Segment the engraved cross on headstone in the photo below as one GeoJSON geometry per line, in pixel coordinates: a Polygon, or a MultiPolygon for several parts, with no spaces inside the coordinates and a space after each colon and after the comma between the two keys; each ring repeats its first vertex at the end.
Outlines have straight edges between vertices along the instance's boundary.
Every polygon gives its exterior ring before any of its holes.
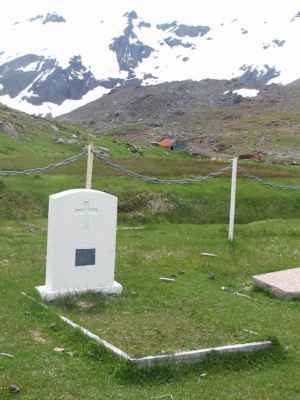
{"type": "Polygon", "coordinates": [[[91,208],[90,205],[89,201],[84,201],[83,208],[79,209],[75,209],[75,213],[78,215],[82,215],[85,216],[83,224],[83,228],[89,230],[90,228],[90,217],[98,213],[98,209],[96,208],[91,208]]]}

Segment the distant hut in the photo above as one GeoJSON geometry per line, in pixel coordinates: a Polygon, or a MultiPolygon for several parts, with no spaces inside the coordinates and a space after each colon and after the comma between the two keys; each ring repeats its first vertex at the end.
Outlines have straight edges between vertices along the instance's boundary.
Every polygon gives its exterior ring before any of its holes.
{"type": "Polygon", "coordinates": [[[173,148],[176,142],[176,140],[171,138],[166,138],[162,139],[159,143],[160,148],[161,147],[169,150],[173,150],[173,148]]]}
{"type": "Polygon", "coordinates": [[[173,151],[178,150],[176,151],[185,150],[185,146],[182,142],[178,142],[176,139],[172,138],[164,138],[159,142],[159,146],[165,149],[167,149],[173,151]]]}

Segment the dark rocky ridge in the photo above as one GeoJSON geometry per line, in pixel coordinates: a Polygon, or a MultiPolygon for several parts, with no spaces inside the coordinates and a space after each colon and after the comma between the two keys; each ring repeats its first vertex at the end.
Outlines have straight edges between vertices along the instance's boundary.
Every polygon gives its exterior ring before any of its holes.
{"type": "Polygon", "coordinates": [[[203,36],[205,35],[210,31],[210,27],[206,26],[192,26],[181,24],[180,23],[174,31],[175,34],[180,37],[188,37],[186,36],[193,37],[203,36]]]}
{"type": "Polygon", "coordinates": [[[62,23],[66,22],[66,20],[63,16],[59,15],[56,13],[47,13],[46,15],[40,14],[33,17],[28,20],[30,22],[40,22],[45,25],[45,24],[52,23],[62,23]]]}
{"type": "Polygon", "coordinates": [[[207,34],[210,30],[210,26],[195,26],[182,24],[178,24],[177,21],[174,21],[170,23],[159,24],[158,23],[157,28],[164,31],[174,32],[177,36],[182,37],[194,37],[203,36],[207,34]]]}
{"type": "Polygon", "coordinates": [[[188,42],[184,42],[181,40],[173,37],[169,37],[164,40],[164,41],[168,46],[172,48],[178,46],[180,46],[186,48],[192,48],[194,47],[193,44],[192,44],[188,42]]]}
{"type": "Polygon", "coordinates": [[[46,58],[32,54],[29,54],[15,59],[0,66],[0,82],[1,86],[0,95],[8,95],[14,98],[27,88],[29,96],[24,96],[31,104],[38,105],[44,102],[51,102],[56,104],[60,104],[67,99],[79,99],[88,92],[101,84],[94,78],[93,74],[82,65],[81,56],[76,56],[71,59],[68,67],[64,69],[57,65],[56,59],[46,58]],[[31,70],[26,70],[32,63],[36,63],[36,67],[31,70]]]}
{"type": "Polygon", "coordinates": [[[283,47],[285,45],[286,41],[284,40],[274,39],[276,40],[274,40],[271,42],[279,47],[283,47]]]}
{"type": "Polygon", "coordinates": [[[29,22],[41,21],[44,17],[43,14],[38,14],[40,15],[37,15],[29,19],[29,22]]]}
{"type": "Polygon", "coordinates": [[[62,104],[67,99],[80,99],[89,91],[99,86],[99,82],[95,78],[93,74],[82,65],[82,61],[80,56],[74,56],[69,62],[69,66],[64,69],[60,67],[56,67],[52,73],[44,80],[42,79],[36,82],[32,85],[31,90],[34,94],[38,94],[38,97],[30,97],[29,100],[32,104],[40,104],[46,101],[55,103],[56,104],[62,104]]]}
{"type": "Polygon", "coordinates": [[[148,58],[154,50],[154,49],[149,46],[142,43],[138,38],[134,31],[134,26],[133,21],[138,18],[137,14],[134,10],[132,12],[125,14],[128,22],[127,26],[124,31],[123,35],[113,39],[113,41],[110,46],[110,49],[116,53],[117,60],[119,65],[120,71],[128,71],[128,79],[134,78],[135,76],[134,70],[143,59],[148,58]],[[135,40],[134,44],[131,40],[135,40]]]}
{"type": "Polygon", "coordinates": [[[66,22],[65,18],[64,17],[59,15],[55,13],[48,13],[44,19],[43,22],[43,24],[52,23],[62,23],[66,22]]]}
{"type": "Polygon", "coordinates": [[[38,63],[38,67],[44,60],[44,57],[35,55],[34,54],[30,54],[15,59],[0,66],[0,83],[2,88],[0,91],[0,95],[8,95],[13,98],[17,96],[21,92],[27,88],[38,76],[39,74],[36,70],[32,71],[23,71],[22,68],[25,68],[32,63],[38,63]]]}
{"type": "Polygon", "coordinates": [[[267,65],[264,66],[266,70],[266,71],[261,72],[251,66],[247,65],[243,65],[240,69],[243,73],[239,79],[240,83],[246,85],[252,85],[256,86],[259,85],[259,86],[267,84],[270,80],[276,77],[280,76],[280,71],[277,71],[274,67],[270,67],[267,65]]]}

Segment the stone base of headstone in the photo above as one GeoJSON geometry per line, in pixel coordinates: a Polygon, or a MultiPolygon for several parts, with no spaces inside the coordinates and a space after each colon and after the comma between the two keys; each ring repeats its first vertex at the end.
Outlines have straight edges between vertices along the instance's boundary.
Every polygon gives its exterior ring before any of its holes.
{"type": "Polygon", "coordinates": [[[103,287],[97,289],[93,288],[92,290],[86,289],[88,290],[79,289],[81,290],[66,290],[54,291],[50,289],[45,286],[41,286],[35,287],[44,301],[51,301],[68,296],[85,294],[86,293],[97,293],[105,295],[120,295],[123,289],[122,285],[115,281],[112,285],[103,287]]]}
{"type": "Polygon", "coordinates": [[[281,298],[287,299],[300,298],[300,268],[295,268],[261,275],[257,275],[252,277],[254,285],[262,288],[268,291],[275,296],[281,298]]]}

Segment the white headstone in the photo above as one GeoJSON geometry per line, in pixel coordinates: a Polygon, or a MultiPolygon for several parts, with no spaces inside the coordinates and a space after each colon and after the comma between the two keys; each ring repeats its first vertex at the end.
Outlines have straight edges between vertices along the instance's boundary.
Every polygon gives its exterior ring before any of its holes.
{"type": "Polygon", "coordinates": [[[47,257],[46,270],[46,284],[37,288],[43,299],[50,300],[70,294],[90,292],[98,292],[106,294],[121,294],[122,286],[114,280],[116,244],[117,214],[117,198],[107,193],[88,189],[74,189],[51,195],[49,199],[47,257]]]}

